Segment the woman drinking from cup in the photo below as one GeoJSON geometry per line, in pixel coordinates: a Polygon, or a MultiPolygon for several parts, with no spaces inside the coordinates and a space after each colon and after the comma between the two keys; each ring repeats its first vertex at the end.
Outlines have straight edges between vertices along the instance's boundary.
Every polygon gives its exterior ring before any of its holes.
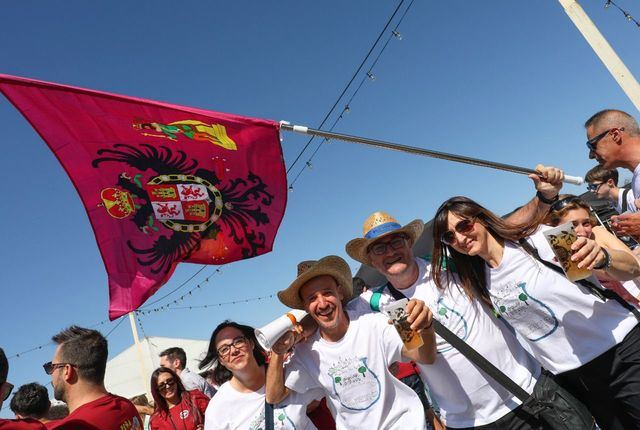
{"type": "Polygon", "coordinates": [[[169,368],[160,367],[151,374],[151,391],[155,404],[155,409],[150,420],[150,430],[203,430],[204,414],[210,399],[198,390],[186,391],[178,375],[169,368]]]}
{"type": "MultiPolygon", "coordinates": [[[[640,428],[640,329],[636,317],[615,300],[603,300],[595,296],[585,284],[570,282],[553,260],[554,254],[543,233],[548,227],[535,224],[526,226],[510,224],[467,197],[454,197],[444,202],[436,213],[433,230],[434,248],[432,266],[435,281],[442,289],[450,282],[457,282],[469,297],[484,303],[519,333],[520,340],[526,343],[535,357],[548,370],[557,376],[557,381],[587,405],[603,429],[640,428]],[[450,272],[442,267],[451,267],[450,272]]],[[[637,260],[625,252],[605,249],[592,239],[580,236],[571,244],[570,257],[578,266],[623,281],[635,278],[640,270],[637,260]]],[[[593,276],[588,279],[598,290],[603,289],[593,276]]]]}
{"type": "MultiPolygon", "coordinates": [[[[577,196],[571,195],[563,195],[558,201],[551,206],[549,214],[545,218],[544,223],[554,227],[571,222],[578,237],[584,237],[593,239],[602,247],[611,250],[626,252],[633,256],[633,254],[623,242],[599,224],[595,215],[588,204],[577,196]]],[[[628,302],[638,306],[640,295],[640,291],[635,280],[620,282],[601,270],[596,277],[604,287],[613,290],[628,302]]]]}

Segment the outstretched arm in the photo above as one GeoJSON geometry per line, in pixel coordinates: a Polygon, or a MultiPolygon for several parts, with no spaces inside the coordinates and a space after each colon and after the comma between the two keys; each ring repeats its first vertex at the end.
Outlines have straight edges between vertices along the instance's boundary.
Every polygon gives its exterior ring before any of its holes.
{"type": "Polygon", "coordinates": [[[277,404],[282,402],[290,393],[290,389],[285,386],[284,381],[284,362],[286,354],[293,346],[296,338],[294,332],[287,332],[274,344],[270,356],[269,364],[267,368],[266,381],[266,402],[272,404],[277,404]]]}
{"type": "Polygon", "coordinates": [[[505,219],[513,224],[528,224],[547,213],[552,203],[556,200],[562,185],[564,175],[563,171],[554,167],[548,167],[538,164],[535,170],[539,172],[538,176],[534,174],[528,176],[533,182],[537,192],[535,197],[526,204],[515,211],[505,219]]]}

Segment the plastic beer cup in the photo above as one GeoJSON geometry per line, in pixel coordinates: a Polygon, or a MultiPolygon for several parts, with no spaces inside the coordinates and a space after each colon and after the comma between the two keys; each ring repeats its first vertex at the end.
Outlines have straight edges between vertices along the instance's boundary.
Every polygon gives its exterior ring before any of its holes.
{"type": "Polygon", "coordinates": [[[591,271],[585,268],[579,268],[576,262],[571,260],[572,253],[571,246],[577,239],[577,237],[572,222],[568,222],[557,227],[544,231],[543,234],[551,247],[558,261],[561,265],[567,277],[571,281],[575,281],[587,278],[591,275],[591,271]]]}
{"type": "Polygon", "coordinates": [[[400,336],[407,350],[412,350],[418,348],[423,345],[423,340],[419,333],[411,329],[408,321],[407,320],[408,314],[406,311],[406,306],[409,300],[405,298],[391,303],[384,306],[384,312],[389,317],[400,336]]]}

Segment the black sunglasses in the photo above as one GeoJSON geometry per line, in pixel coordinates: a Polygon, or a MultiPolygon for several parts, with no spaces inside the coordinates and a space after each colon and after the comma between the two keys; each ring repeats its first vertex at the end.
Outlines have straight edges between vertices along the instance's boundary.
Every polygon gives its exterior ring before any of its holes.
{"type": "Polygon", "coordinates": [[[4,382],[3,384],[0,384],[0,401],[4,401],[8,398],[12,391],[14,387],[14,385],[8,382],[4,382]]]}
{"type": "Polygon", "coordinates": [[[476,218],[472,218],[470,219],[464,219],[459,221],[454,227],[454,231],[450,230],[445,231],[441,236],[441,241],[447,245],[451,245],[456,242],[455,232],[462,234],[466,234],[473,230],[475,224],[476,218]]]}
{"type": "Polygon", "coordinates": [[[587,190],[590,192],[594,193],[606,182],[600,182],[598,183],[588,183],[586,186],[587,190]]]}
{"type": "Polygon", "coordinates": [[[580,197],[576,196],[570,196],[563,199],[559,200],[552,204],[550,208],[550,212],[554,212],[559,211],[563,209],[570,204],[575,202],[579,202],[583,200],[580,197]]]}
{"type": "Polygon", "coordinates": [[[76,367],[76,366],[70,363],[56,363],[48,362],[42,365],[46,374],[51,375],[54,371],[55,369],[63,367],[67,365],[71,366],[76,367]]]}
{"type": "Polygon", "coordinates": [[[597,146],[597,143],[609,133],[614,130],[618,130],[623,131],[625,127],[620,127],[622,128],[611,128],[586,141],[586,145],[589,150],[591,151],[595,151],[597,146]]]}
{"type": "Polygon", "coordinates": [[[174,379],[173,378],[169,378],[171,379],[168,379],[163,383],[158,384],[157,387],[158,391],[160,392],[164,391],[168,388],[174,386],[176,383],[174,379]]]}

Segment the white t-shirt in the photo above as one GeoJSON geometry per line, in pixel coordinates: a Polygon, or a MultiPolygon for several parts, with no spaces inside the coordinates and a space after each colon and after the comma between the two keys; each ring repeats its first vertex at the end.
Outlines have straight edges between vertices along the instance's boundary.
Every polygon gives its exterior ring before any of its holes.
{"type": "MultiPolygon", "coordinates": [[[[246,393],[236,390],[229,381],[221,385],[215,396],[211,399],[205,412],[205,423],[204,430],[260,430],[264,429],[265,399],[265,390],[264,385],[259,391],[246,393]]],[[[292,393],[280,404],[274,406],[274,430],[317,430],[306,414],[306,405],[314,400],[320,399],[325,396],[321,390],[312,390],[303,394],[292,393]]]]}
{"type": "Polygon", "coordinates": [[[640,164],[638,164],[635,168],[633,172],[632,181],[632,192],[634,196],[634,198],[640,198],[640,164]]]}
{"type": "MultiPolygon", "coordinates": [[[[493,270],[487,266],[488,286],[492,301],[496,309],[515,330],[519,332],[530,347],[534,355],[549,371],[556,374],[577,368],[597,357],[623,340],[626,335],[638,322],[633,315],[613,300],[603,302],[591,294],[583,287],[568,281],[565,276],[546,267],[515,244],[506,242],[501,264],[493,270]]],[[[539,251],[541,258],[547,261],[553,261],[554,255],[542,233],[551,227],[543,226],[527,240],[539,251]]],[[[588,281],[600,285],[592,275],[588,281]]]]}
{"type": "Polygon", "coordinates": [[[635,198],[633,190],[628,190],[625,194],[626,189],[623,188],[619,189],[617,204],[615,208],[619,214],[623,213],[622,206],[623,208],[623,197],[626,193],[627,208],[626,212],[637,212],[638,210],[635,205],[635,198]]]}
{"type": "MultiPolygon", "coordinates": [[[[416,259],[419,269],[419,275],[415,284],[401,291],[406,297],[422,300],[432,311],[436,319],[472,347],[529,393],[531,393],[540,373],[540,365],[525,351],[505,325],[496,319],[487,308],[478,301],[471,301],[461,288],[456,285],[450,285],[444,290],[438,289],[432,279],[429,265],[423,259],[416,259]]],[[[419,364],[421,375],[426,381],[448,427],[471,427],[493,423],[518,406],[521,402],[500,385],[479,369],[448,343],[436,335],[438,355],[436,361],[430,365],[419,364]]],[[[371,311],[368,301],[373,297],[372,291],[368,291],[349,303],[348,307],[371,311]]],[[[395,300],[385,287],[381,292],[380,305],[395,300]]]]}
{"type": "Polygon", "coordinates": [[[379,429],[424,430],[426,424],[423,407],[418,397],[413,390],[394,377],[388,369],[390,364],[401,359],[402,342],[395,328],[388,323],[388,318],[380,314],[371,313],[364,315],[349,313],[350,321],[348,329],[344,337],[336,342],[329,342],[322,338],[318,331],[307,341],[296,346],[291,361],[285,366],[285,385],[292,390],[301,393],[314,388],[322,388],[326,395],[328,405],[335,419],[337,429],[379,429]]]}

